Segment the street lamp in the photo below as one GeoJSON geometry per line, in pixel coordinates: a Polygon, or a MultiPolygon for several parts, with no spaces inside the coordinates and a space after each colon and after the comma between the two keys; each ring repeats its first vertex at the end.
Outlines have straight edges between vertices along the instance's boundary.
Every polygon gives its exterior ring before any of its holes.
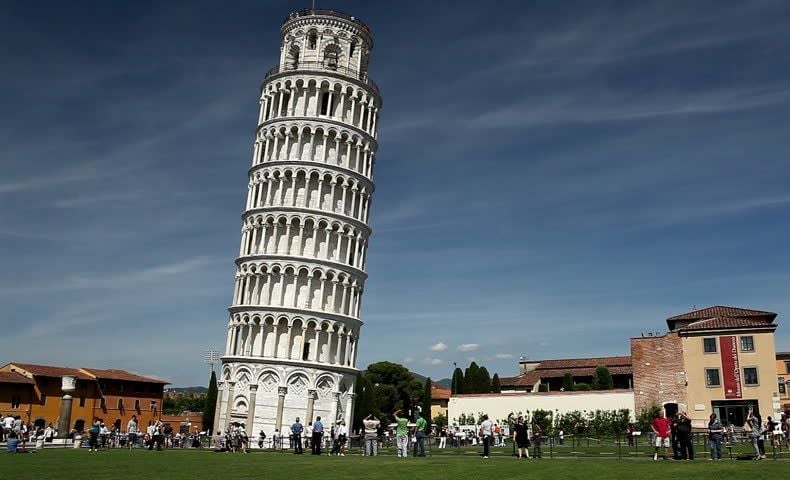
{"type": "Polygon", "coordinates": [[[212,374],[214,370],[214,365],[218,363],[220,358],[218,350],[210,349],[205,351],[204,352],[204,363],[209,365],[212,374]]]}

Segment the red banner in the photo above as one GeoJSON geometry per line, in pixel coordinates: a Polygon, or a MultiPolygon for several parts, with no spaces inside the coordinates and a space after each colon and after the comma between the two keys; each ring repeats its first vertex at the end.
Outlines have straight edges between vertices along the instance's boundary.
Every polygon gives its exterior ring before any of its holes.
{"type": "Polygon", "coordinates": [[[742,398],[742,393],[740,369],[738,354],[737,336],[720,336],[720,351],[722,366],[722,377],[725,395],[725,399],[738,399],[742,398]]]}

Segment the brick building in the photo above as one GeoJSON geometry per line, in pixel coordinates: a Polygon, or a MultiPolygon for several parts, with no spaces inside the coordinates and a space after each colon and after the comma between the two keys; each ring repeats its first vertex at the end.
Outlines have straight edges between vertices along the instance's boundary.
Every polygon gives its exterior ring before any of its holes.
{"type": "Polygon", "coordinates": [[[18,415],[26,422],[57,425],[60,413],[63,377],[75,377],[77,386],[73,393],[70,427],[80,430],[98,417],[103,419],[108,426],[113,424],[120,425],[123,430],[132,415],[136,415],[141,425],[159,418],[163,395],[163,387],[168,383],[158,379],[141,376],[122,370],[86,369],[17,363],[10,363],[0,368],[0,413],[18,415]]]}

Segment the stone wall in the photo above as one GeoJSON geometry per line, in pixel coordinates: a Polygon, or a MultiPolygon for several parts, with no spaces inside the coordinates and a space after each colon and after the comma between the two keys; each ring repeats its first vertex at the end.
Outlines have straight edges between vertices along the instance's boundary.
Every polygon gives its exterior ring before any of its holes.
{"type": "Polygon", "coordinates": [[[631,351],[634,385],[635,406],[637,413],[654,405],[662,406],[667,403],[677,403],[680,410],[687,410],[686,385],[686,380],[681,339],[676,333],[668,333],[662,336],[637,338],[631,338],[631,351]]]}

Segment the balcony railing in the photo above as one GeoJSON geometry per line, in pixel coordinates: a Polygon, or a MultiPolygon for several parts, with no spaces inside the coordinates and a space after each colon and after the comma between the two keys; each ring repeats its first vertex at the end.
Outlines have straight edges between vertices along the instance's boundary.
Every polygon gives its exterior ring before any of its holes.
{"type": "Polygon", "coordinates": [[[361,72],[345,66],[331,64],[327,62],[316,62],[304,62],[292,63],[284,65],[277,65],[268,70],[265,75],[265,79],[277,74],[286,72],[301,71],[335,72],[352,78],[360,81],[368,85],[378,94],[380,94],[377,84],[371,80],[366,72],[361,72]]]}
{"type": "Polygon", "coordinates": [[[297,11],[290,14],[283,21],[284,24],[291,20],[306,16],[317,15],[332,16],[345,19],[355,23],[369,33],[372,33],[370,28],[365,23],[353,16],[345,13],[327,9],[302,9],[304,10],[297,11]]]}

